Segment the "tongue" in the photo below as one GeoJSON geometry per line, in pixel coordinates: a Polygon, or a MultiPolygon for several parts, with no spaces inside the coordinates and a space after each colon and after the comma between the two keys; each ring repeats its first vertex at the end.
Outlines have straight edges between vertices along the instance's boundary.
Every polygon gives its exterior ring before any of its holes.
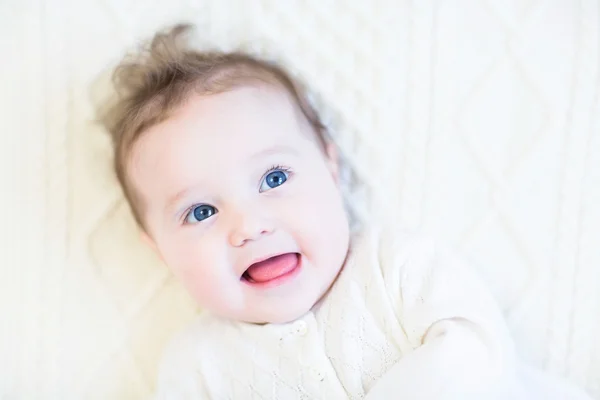
{"type": "Polygon", "coordinates": [[[298,260],[296,253],[287,253],[278,256],[272,257],[266,260],[254,264],[249,267],[246,272],[251,279],[256,282],[267,282],[285,274],[293,270],[297,266],[298,260]]]}

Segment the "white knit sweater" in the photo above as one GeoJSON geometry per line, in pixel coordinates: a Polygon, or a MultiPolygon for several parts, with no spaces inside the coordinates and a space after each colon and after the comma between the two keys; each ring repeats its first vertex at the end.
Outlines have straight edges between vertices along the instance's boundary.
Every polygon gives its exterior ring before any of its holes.
{"type": "Polygon", "coordinates": [[[502,317],[491,295],[473,273],[451,252],[422,237],[405,234],[392,234],[379,230],[357,240],[342,272],[326,298],[309,313],[288,324],[255,325],[225,320],[205,314],[172,342],[167,351],[159,373],[158,399],[448,399],[575,399],[586,397],[568,388],[561,392],[547,380],[528,378],[517,371],[512,344],[502,317]]]}

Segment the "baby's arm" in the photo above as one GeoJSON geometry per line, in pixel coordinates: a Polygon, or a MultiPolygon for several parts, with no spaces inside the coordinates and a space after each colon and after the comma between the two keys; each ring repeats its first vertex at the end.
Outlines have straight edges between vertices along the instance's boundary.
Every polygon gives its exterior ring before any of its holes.
{"type": "Polygon", "coordinates": [[[392,246],[394,263],[382,271],[390,294],[395,301],[397,316],[409,341],[415,349],[407,354],[383,376],[367,394],[367,400],[394,398],[435,399],[518,399],[520,388],[516,383],[513,345],[501,314],[493,298],[484,285],[452,252],[440,248],[430,241],[419,239],[411,239],[399,246],[392,246]]]}

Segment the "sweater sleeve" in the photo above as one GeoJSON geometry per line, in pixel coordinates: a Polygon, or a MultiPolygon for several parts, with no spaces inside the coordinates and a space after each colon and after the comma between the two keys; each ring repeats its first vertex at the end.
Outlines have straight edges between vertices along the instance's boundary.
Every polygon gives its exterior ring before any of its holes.
{"type": "Polygon", "coordinates": [[[455,253],[426,239],[405,237],[389,246],[387,256],[381,259],[394,260],[386,266],[382,266],[382,273],[399,322],[414,350],[409,352],[386,373],[367,394],[367,400],[391,398],[440,399],[489,399],[520,398],[518,386],[515,382],[515,361],[513,345],[501,313],[493,297],[482,282],[455,253]]]}

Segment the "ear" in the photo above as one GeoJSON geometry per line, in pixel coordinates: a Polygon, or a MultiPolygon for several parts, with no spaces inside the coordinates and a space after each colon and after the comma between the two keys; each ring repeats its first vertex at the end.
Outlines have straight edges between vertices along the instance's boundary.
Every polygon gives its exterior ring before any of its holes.
{"type": "Polygon", "coordinates": [[[331,173],[336,184],[339,184],[339,163],[338,152],[333,143],[329,142],[325,144],[325,149],[328,169],[329,169],[331,173]]]}

